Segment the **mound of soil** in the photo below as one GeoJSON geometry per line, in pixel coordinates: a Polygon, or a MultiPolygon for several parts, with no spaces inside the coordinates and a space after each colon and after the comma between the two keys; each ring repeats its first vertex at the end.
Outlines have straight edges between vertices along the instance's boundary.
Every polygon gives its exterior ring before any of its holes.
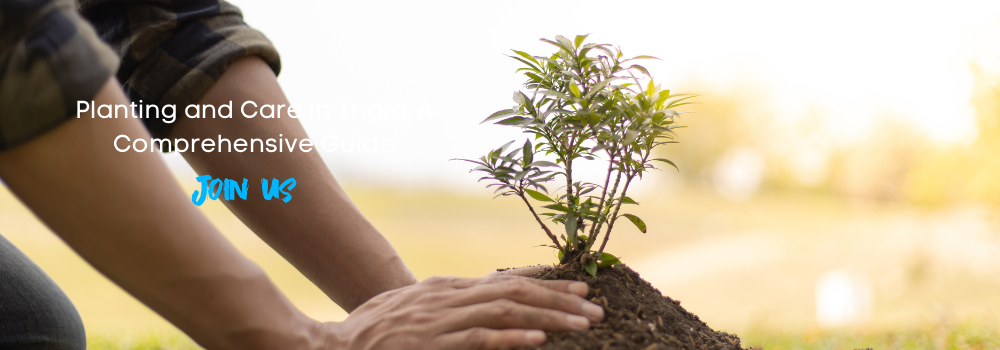
{"type": "Polygon", "coordinates": [[[654,287],[625,265],[617,265],[600,269],[595,278],[584,272],[577,262],[540,272],[533,277],[545,280],[561,279],[587,282],[591,289],[586,298],[605,308],[605,318],[585,332],[564,331],[547,332],[548,342],[536,349],[555,350],[571,349],[600,350],[625,349],[652,350],[656,349],[713,350],[742,350],[739,338],[735,335],[713,330],[697,317],[680,306],[680,302],[664,296],[654,287]]]}

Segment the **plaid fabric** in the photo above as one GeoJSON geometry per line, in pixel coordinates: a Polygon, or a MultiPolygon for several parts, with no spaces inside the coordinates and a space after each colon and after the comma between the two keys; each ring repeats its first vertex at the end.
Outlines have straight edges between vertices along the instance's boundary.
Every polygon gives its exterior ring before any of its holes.
{"type": "MultiPolygon", "coordinates": [[[[248,55],[257,55],[264,59],[277,74],[280,69],[280,59],[274,47],[262,34],[246,25],[238,8],[224,1],[202,0],[147,1],[139,0],[81,0],[78,4],[71,0],[0,0],[0,150],[13,147],[49,130],[75,114],[77,100],[90,100],[114,71],[130,100],[147,104],[176,104],[179,108],[196,102],[217,80],[233,61],[248,55]]],[[[158,119],[141,119],[155,137],[165,137],[173,124],[167,124],[158,119]]]]}
{"type": "MultiPolygon", "coordinates": [[[[224,1],[216,0],[176,0],[170,1],[116,0],[80,0],[80,10],[92,23],[103,40],[109,43],[122,60],[117,75],[127,95],[132,101],[158,105],[173,104],[180,108],[196,102],[219,78],[233,61],[248,55],[259,55],[277,75],[280,70],[280,58],[272,44],[264,35],[246,25],[238,8],[224,1]]],[[[155,119],[142,119],[153,136],[165,138],[172,125],[155,119]]]]}
{"type": "Polygon", "coordinates": [[[11,148],[28,140],[58,125],[75,112],[76,100],[90,100],[118,67],[118,58],[105,44],[101,43],[94,31],[77,12],[74,0],[0,0],[0,150],[11,148]]]}

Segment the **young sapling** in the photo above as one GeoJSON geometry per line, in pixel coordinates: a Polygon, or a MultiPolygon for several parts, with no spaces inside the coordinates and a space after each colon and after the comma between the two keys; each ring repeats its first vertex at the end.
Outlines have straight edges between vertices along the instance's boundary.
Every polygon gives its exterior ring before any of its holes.
{"type": "Polygon", "coordinates": [[[596,275],[597,268],[621,263],[618,258],[604,251],[617,220],[624,217],[645,234],[647,226],[639,216],[622,212],[622,205],[638,205],[627,193],[634,180],[639,179],[658,162],[677,168],[671,160],[653,157],[654,148],[675,142],[673,129],[683,127],[674,123],[680,114],[675,108],[689,103],[690,95],[676,95],[657,86],[646,68],[632,61],[658,58],[643,55],[625,59],[620,49],[609,44],[584,43],[588,35],[579,35],[573,40],[558,35],[554,40],[540,39],[558,48],[551,56],[534,56],[515,49],[510,57],[525,65],[515,71],[527,77],[522,90],[513,93],[514,107],[493,113],[483,121],[517,128],[530,136],[520,147],[511,148],[515,141],[509,142],[476,160],[460,159],[477,165],[471,170],[486,173],[479,181],[487,180],[498,196],[518,196],[556,249],[561,265],[578,261],[589,274],[596,275]],[[597,183],[578,180],[573,171],[580,161],[598,161],[607,163],[606,175],[597,183]],[[545,221],[563,226],[563,232],[554,233],[545,221]],[[639,81],[643,76],[649,79],[645,85],[639,81]]]}

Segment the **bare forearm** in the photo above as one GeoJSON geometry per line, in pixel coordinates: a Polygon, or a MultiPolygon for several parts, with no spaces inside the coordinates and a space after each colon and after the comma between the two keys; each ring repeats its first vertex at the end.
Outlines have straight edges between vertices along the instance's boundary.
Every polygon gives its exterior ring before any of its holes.
{"type": "MultiPolygon", "coordinates": [[[[237,252],[187,199],[156,153],[116,153],[110,142],[119,134],[148,137],[140,123],[135,119],[101,120],[71,120],[26,144],[0,154],[0,175],[13,192],[78,253],[104,274],[208,348],[245,348],[281,344],[283,348],[294,348],[293,343],[304,340],[302,332],[311,321],[293,308],[258,267],[237,252]]],[[[128,103],[117,84],[112,79],[96,98],[98,103],[128,103]]]]}
{"type": "MultiPolygon", "coordinates": [[[[183,155],[198,173],[240,181],[245,178],[255,181],[262,178],[283,180],[295,177],[297,185],[292,193],[293,199],[286,203],[264,200],[259,196],[250,196],[247,200],[225,201],[226,205],[257,234],[323,290],[330,298],[349,312],[378,293],[416,283],[415,279],[389,243],[352,203],[315,151],[306,153],[220,153],[188,152],[183,155]]],[[[234,106],[240,106],[244,101],[251,100],[258,104],[289,104],[270,69],[258,58],[251,57],[235,62],[215,85],[198,103],[219,105],[232,101],[234,106]]],[[[170,138],[216,138],[222,135],[227,138],[275,138],[279,135],[287,139],[302,139],[308,137],[298,120],[291,118],[284,109],[280,119],[252,118],[182,120],[173,128],[170,138]]]]}

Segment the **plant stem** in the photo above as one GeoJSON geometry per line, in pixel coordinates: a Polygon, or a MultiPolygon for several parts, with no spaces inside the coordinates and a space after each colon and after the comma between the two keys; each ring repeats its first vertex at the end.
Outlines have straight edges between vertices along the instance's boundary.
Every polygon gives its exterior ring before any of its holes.
{"type": "MultiPolygon", "coordinates": [[[[596,256],[600,257],[608,241],[619,211],[622,203],[623,202],[619,201],[616,206],[613,215],[612,215],[606,232],[601,245],[596,256]]],[[[634,176],[634,175],[627,177],[626,182],[623,188],[621,196],[624,197],[627,191],[629,185],[634,176]]]]}
{"type": "MultiPolygon", "coordinates": [[[[571,211],[575,212],[575,207],[572,195],[572,159],[570,161],[568,156],[566,162],[566,189],[567,197],[566,195],[567,206],[571,211]]],[[[571,232],[567,232],[568,240],[567,244],[571,248],[575,248],[576,244],[576,231],[571,232]]],[[[564,223],[568,226],[569,222],[564,223]]]]}
{"type": "MultiPolygon", "coordinates": [[[[573,192],[572,189],[572,150],[575,150],[574,142],[576,135],[571,135],[568,140],[569,144],[565,145],[564,152],[565,152],[564,161],[566,165],[566,189],[567,197],[566,195],[567,207],[573,212],[575,212],[575,204],[572,197],[573,192]]],[[[575,249],[577,244],[576,231],[571,232],[567,232],[567,241],[568,249],[575,249]]],[[[568,220],[565,224],[569,226],[568,220]]]]}
{"type": "MultiPolygon", "coordinates": [[[[622,171],[621,167],[625,165],[623,162],[627,153],[631,151],[627,145],[622,149],[621,157],[619,157],[619,161],[622,162],[616,175],[614,184],[610,193],[609,197],[613,200],[617,191],[619,187],[622,175],[622,171]]],[[[594,242],[589,242],[588,251],[593,245],[593,243],[596,242],[596,237],[600,232],[601,226],[603,226],[603,221],[597,223],[596,228],[593,235],[594,237],[594,242]]],[[[609,165],[609,171],[608,175],[610,176],[610,169],[613,164],[613,158],[609,165]]],[[[604,211],[603,206],[600,210],[604,211]]],[[[609,226],[611,220],[609,218],[609,226]]],[[[607,237],[603,240],[606,241],[607,237]]]]}
{"type": "MultiPolygon", "coordinates": [[[[614,184],[610,193],[610,198],[614,198],[620,185],[620,181],[622,176],[622,172],[620,169],[616,175],[616,178],[614,184]]],[[[603,222],[599,223],[596,232],[598,236],[600,234],[601,226],[603,226],[603,222]]],[[[609,216],[608,223],[610,224],[611,220],[609,216]]],[[[609,215],[610,213],[610,209],[608,209],[609,215]]],[[[604,241],[608,240],[605,237],[604,241]]]]}
{"type": "MultiPolygon", "coordinates": [[[[614,156],[609,150],[609,164],[602,192],[601,200],[599,206],[599,216],[592,225],[591,229],[588,235],[588,241],[586,245],[587,251],[596,241],[595,233],[599,233],[599,224],[604,216],[605,208],[604,208],[607,196],[609,184],[614,164],[614,156]]],[[[611,196],[614,196],[613,191],[611,196]]]]}
{"type": "MultiPolygon", "coordinates": [[[[616,206],[614,214],[613,214],[601,245],[596,256],[600,256],[604,249],[607,243],[614,224],[617,219],[618,213],[623,202],[619,201],[616,206]]],[[[632,180],[643,169],[627,175],[626,183],[623,188],[620,198],[624,198],[627,192],[629,185],[632,180]]],[[[642,156],[642,160],[640,164],[644,166],[648,160],[648,159],[651,154],[652,150],[648,149],[645,155],[642,156]]],[[[641,147],[639,153],[642,153],[641,147]]]]}
{"type": "Polygon", "coordinates": [[[559,250],[566,252],[565,251],[559,242],[557,238],[543,222],[537,214],[530,203],[526,198],[523,193],[519,193],[518,195],[527,206],[529,210],[532,214],[541,227],[553,242],[559,250]]]}

